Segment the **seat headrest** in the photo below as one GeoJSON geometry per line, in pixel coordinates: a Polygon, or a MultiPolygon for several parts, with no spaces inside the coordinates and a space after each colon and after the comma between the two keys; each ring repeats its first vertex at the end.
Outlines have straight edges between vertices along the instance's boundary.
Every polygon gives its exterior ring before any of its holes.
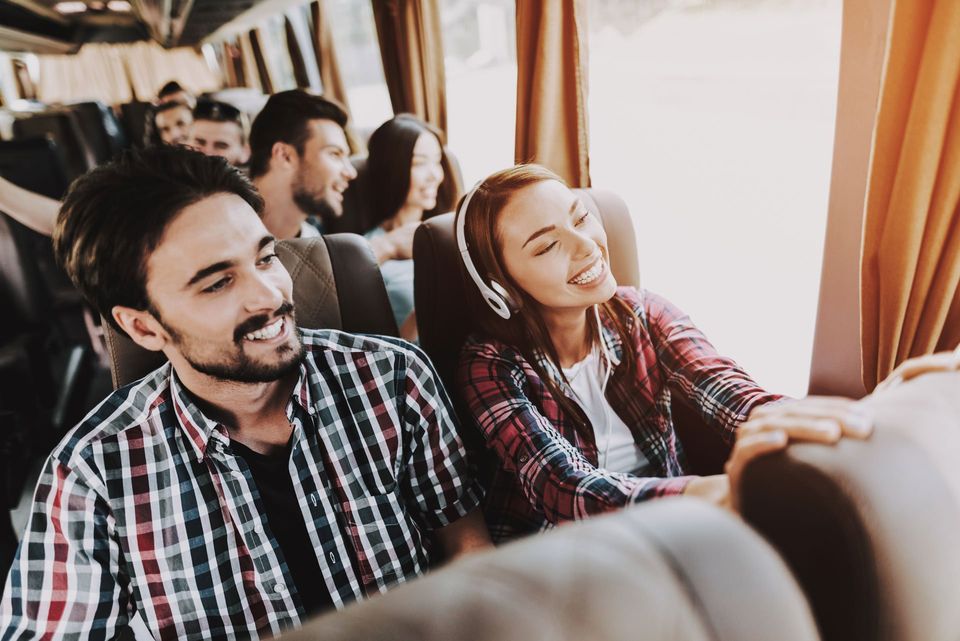
{"type": "Polygon", "coordinates": [[[833,448],[802,443],[790,446],[784,454],[755,460],[744,472],[741,496],[743,516],[777,548],[791,567],[808,596],[824,640],[853,641],[955,641],[960,624],[960,545],[956,544],[960,526],[960,467],[960,373],[929,374],[867,400],[875,419],[875,431],[868,441],[843,440],[833,448]]]}
{"type": "Polygon", "coordinates": [[[484,553],[474,554],[379,597],[324,616],[280,638],[286,641],[313,639],[421,641],[456,639],[460,641],[623,641],[639,639],[661,641],[815,641],[818,637],[810,612],[795,581],[770,547],[734,516],[693,498],[664,499],[568,526],[484,553]]]}
{"type": "MultiPolygon", "coordinates": [[[[415,305],[420,343],[433,362],[447,389],[455,389],[454,378],[460,350],[467,336],[475,329],[470,320],[461,267],[461,259],[456,243],[454,231],[455,214],[448,213],[427,220],[418,229],[414,237],[415,305]]],[[[619,284],[639,286],[639,273],[635,232],[627,206],[621,198],[611,192],[597,189],[575,189],[589,210],[601,217],[607,234],[612,273],[619,284]]]]}
{"type": "MultiPolygon", "coordinates": [[[[379,268],[367,242],[356,234],[333,234],[318,238],[286,240],[277,244],[277,255],[292,276],[293,294],[298,327],[340,329],[356,333],[382,334],[396,336],[398,332],[379,268]]],[[[120,387],[138,379],[165,363],[164,354],[143,349],[104,321],[105,336],[111,360],[111,371],[114,387],[120,387]]]]}

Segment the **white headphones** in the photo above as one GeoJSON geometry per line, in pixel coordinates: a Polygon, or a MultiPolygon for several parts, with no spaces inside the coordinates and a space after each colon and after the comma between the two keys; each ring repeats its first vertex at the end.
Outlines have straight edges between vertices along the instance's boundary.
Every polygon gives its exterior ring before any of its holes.
{"type": "Polygon", "coordinates": [[[483,181],[479,181],[465,196],[456,214],[456,240],[461,257],[469,275],[478,288],[483,299],[496,314],[505,320],[510,318],[517,308],[508,291],[496,281],[490,280],[489,284],[485,282],[478,272],[471,258],[465,236],[465,215],[471,200],[483,181]]]}

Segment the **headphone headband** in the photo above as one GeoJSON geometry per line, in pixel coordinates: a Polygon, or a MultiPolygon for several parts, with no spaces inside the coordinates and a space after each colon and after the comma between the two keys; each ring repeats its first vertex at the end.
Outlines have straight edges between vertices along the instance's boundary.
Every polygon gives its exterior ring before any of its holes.
{"type": "Polygon", "coordinates": [[[464,265],[468,273],[480,292],[483,299],[496,314],[505,320],[510,318],[512,314],[509,293],[498,283],[492,280],[488,285],[480,275],[470,255],[465,235],[465,216],[473,196],[485,181],[481,180],[466,194],[456,214],[455,225],[455,232],[458,248],[464,265]]]}

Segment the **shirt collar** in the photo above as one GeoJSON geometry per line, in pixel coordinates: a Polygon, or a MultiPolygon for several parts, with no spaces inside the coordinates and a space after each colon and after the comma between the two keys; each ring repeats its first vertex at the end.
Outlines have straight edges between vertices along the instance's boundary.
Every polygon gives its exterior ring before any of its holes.
{"type": "MultiPolygon", "coordinates": [[[[170,383],[173,406],[179,425],[193,449],[198,461],[203,462],[211,438],[229,442],[229,437],[226,427],[205,415],[196,404],[191,394],[179,380],[175,371],[171,366],[170,383]]],[[[293,389],[286,411],[288,418],[292,416],[294,402],[300,406],[311,415],[315,412],[312,401],[306,364],[302,361],[297,382],[293,389]]],[[[307,425],[312,425],[312,421],[307,421],[307,425]]]]}

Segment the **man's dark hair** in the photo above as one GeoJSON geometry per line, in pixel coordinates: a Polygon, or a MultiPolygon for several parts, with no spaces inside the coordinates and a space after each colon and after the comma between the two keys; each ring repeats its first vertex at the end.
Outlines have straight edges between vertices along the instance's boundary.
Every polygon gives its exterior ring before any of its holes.
{"type": "Polygon", "coordinates": [[[166,83],[159,91],[157,95],[161,99],[169,95],[184,91],[184,89],[176,80],[171,80],[166,83]]]}
{"type": "Polygon", "coordinates": [[[65,198],[58,217],[53,236],[55,256],[81,293],[116,329],[121,330],[112,317],[111,309],[118,305],[144,310],[151,308],[146,289],[146,267],[149,256],[156,249],[167,227],[183,209],[208,197],[222,193],[234,194],[242,198],[259,214],[263,207],[263,199],[246,177],[223,159],[178,146],[164,146],[124,152],[114,161],[96,168],[74,181],[65,198]]]}
{"type": "Polygon", "coordinates": [[[271,96],[252,124],[249,141],[251,153],[249,171],[251,178],[256,178],[268,172],[273,145],[277,142],[283,142],[293,146],[298,154],[302,154],[309,135],[308,123],[312,120],[323,119],[335,121],[342,129],[346,127],[348,116],[344,109],[336,103],[323,97],[310,94],[300,89],[278,92],[271,96]]]}

